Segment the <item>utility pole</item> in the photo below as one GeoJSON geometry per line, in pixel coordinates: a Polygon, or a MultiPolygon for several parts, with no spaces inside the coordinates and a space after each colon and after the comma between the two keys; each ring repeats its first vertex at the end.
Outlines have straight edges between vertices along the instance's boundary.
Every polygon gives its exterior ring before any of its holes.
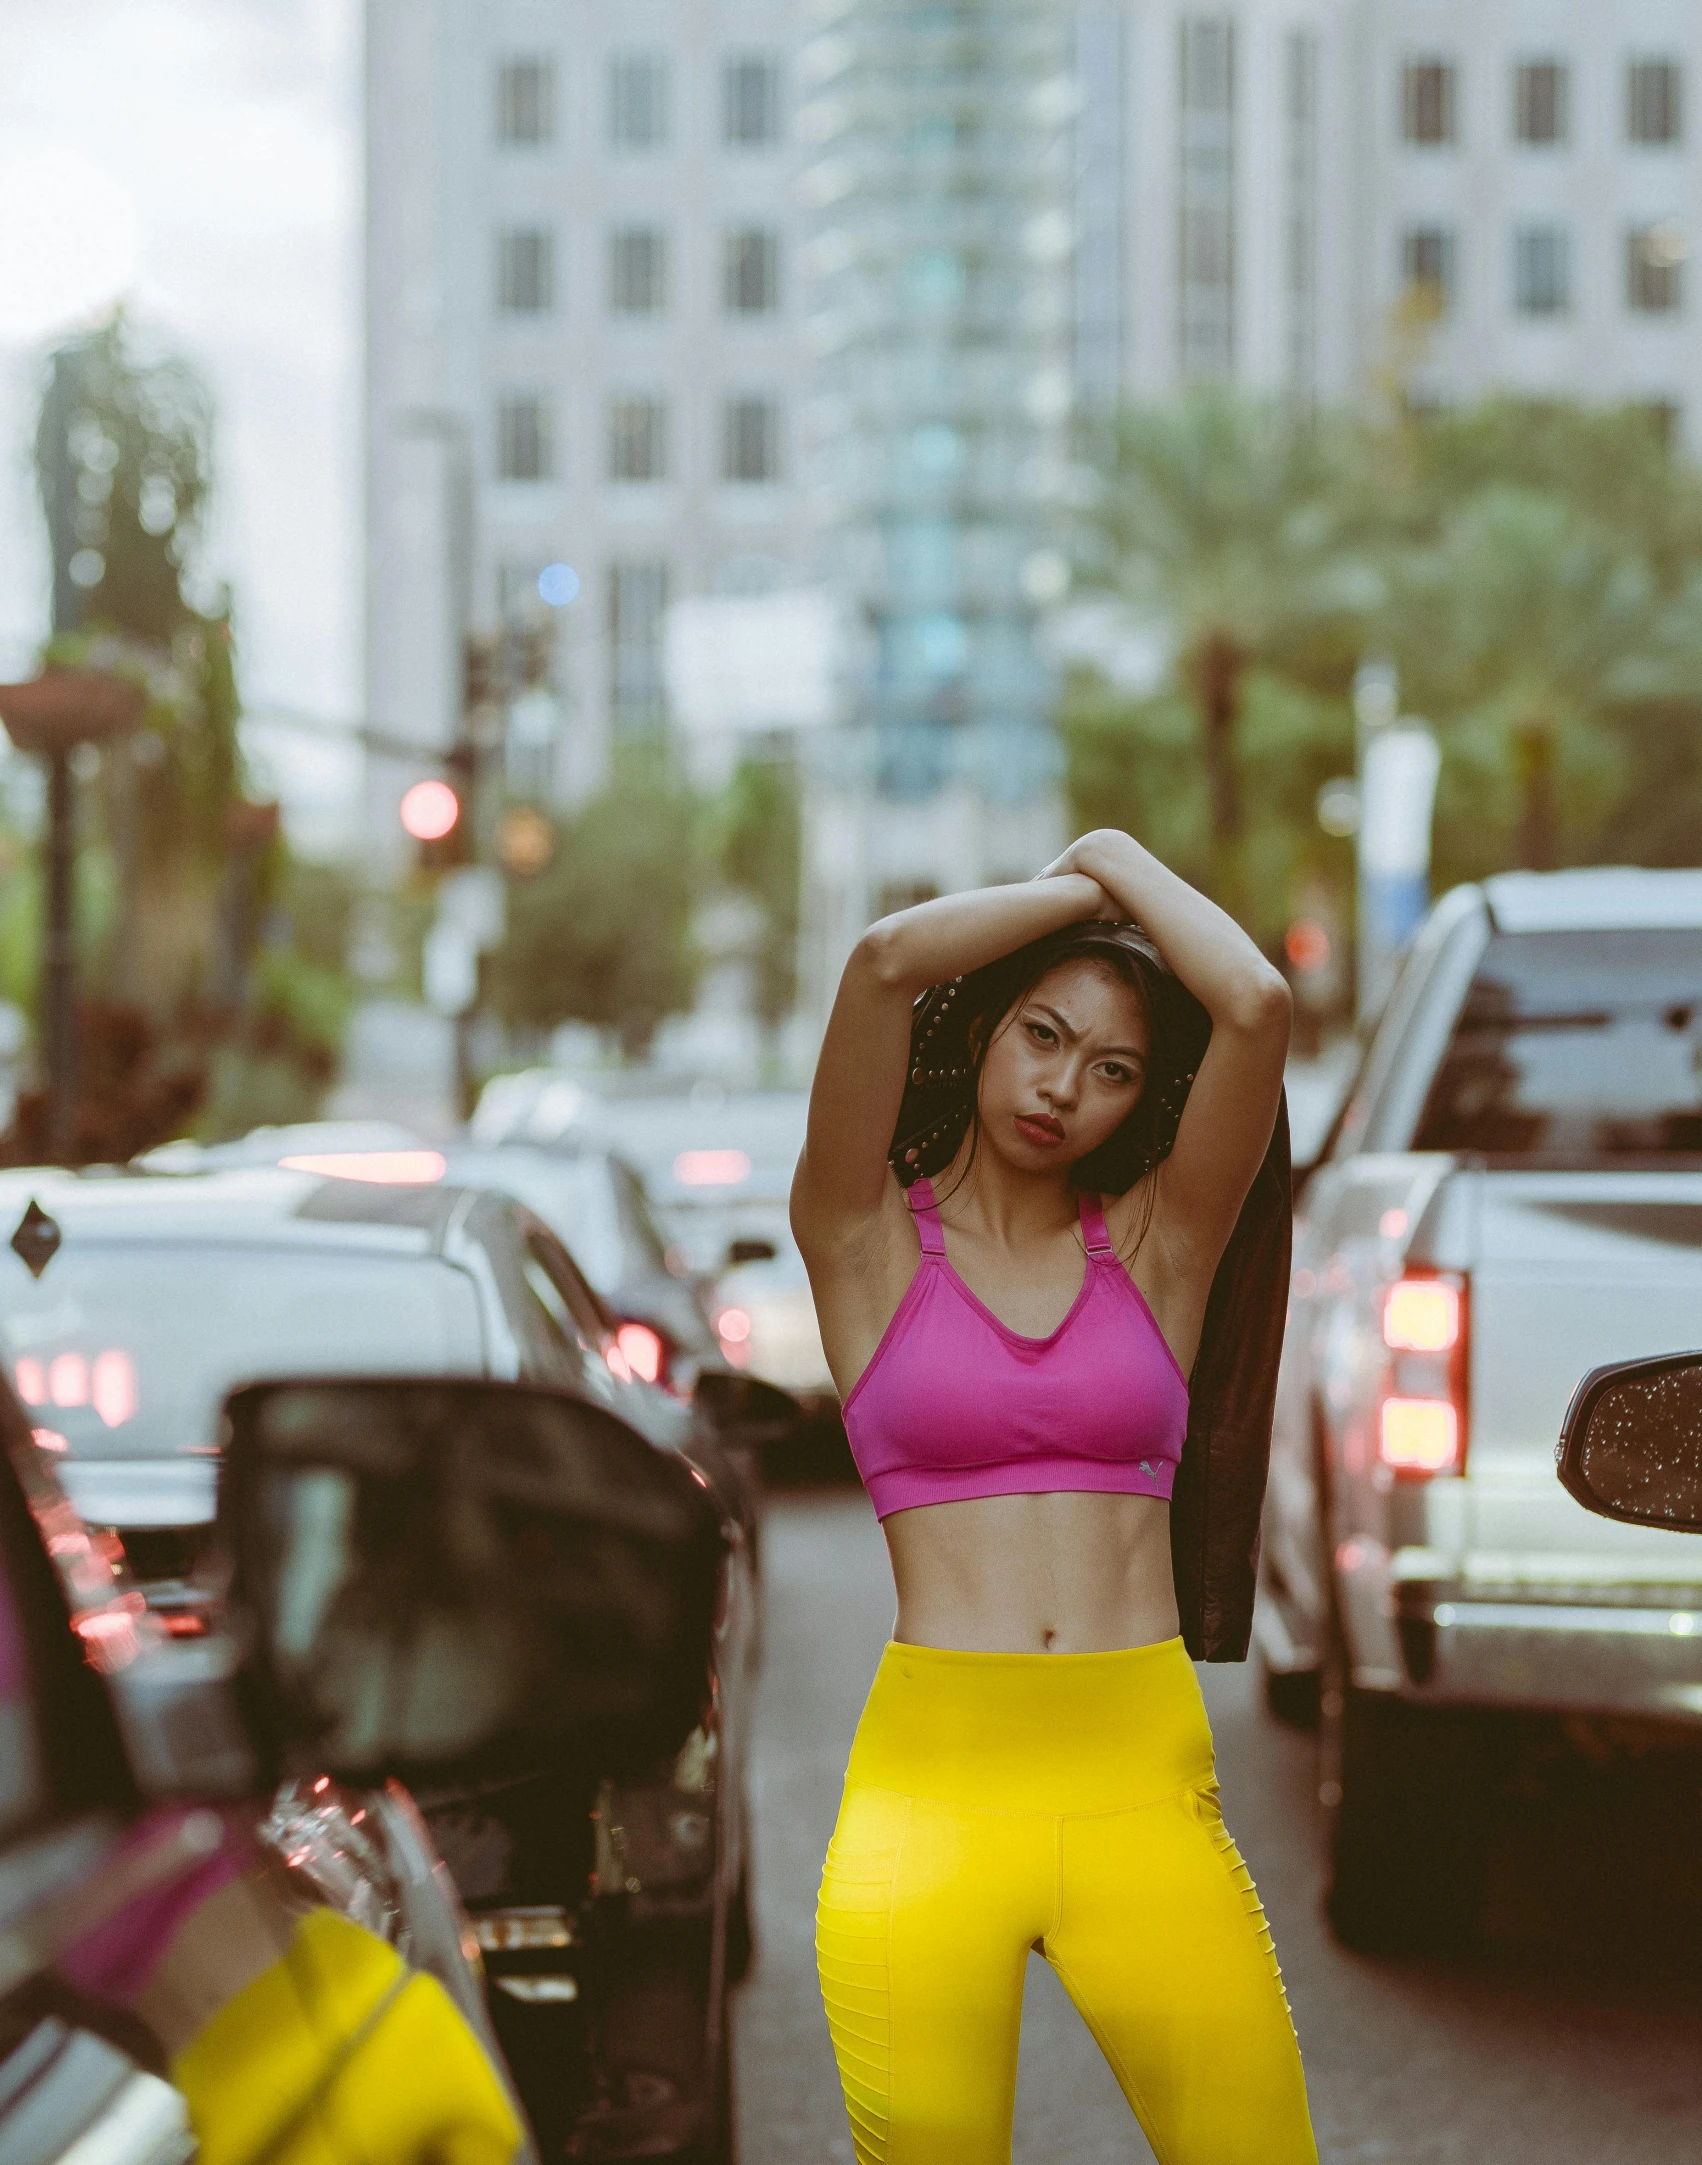
{"type": "Polygon", "coordinates": [[[70,1163],[75,1153],[77,1098],[75,1010],[74,868],[75,856],[73,751],[80,745],[110,740],[136,728],[146,705],[146,693],[138,683],[101,672],[79,669],[50,669],[35,680],[0,686],[0,718],[18,749],[45,758],[48,768],[48,843],[45,870],[46,905],[41,1008],[41,1032],[49,1097],[49,1150],[53,1162],[70,1163]]]}

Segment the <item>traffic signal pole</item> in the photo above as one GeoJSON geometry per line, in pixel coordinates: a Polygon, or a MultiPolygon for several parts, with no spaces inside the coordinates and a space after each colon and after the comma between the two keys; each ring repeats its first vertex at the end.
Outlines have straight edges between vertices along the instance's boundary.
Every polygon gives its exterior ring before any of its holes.
{"type": "MultiPolygon", "coordinates": [[[[476,536],[477,505],[472,427],[468,416],[452,408],[426,408],[410,412],[400,420],[401,433],[439,441],[445,452],[445,535],[453,620],[453,679],[458,693],[457,734],[444,762],[462,798],[461,817],[468,863],[478,863],[481,837],[479,720],[473,701],[477,559],[476,536]]],[[[453,1019],[456,1108],[460,1119],[469,1118],[476,1096],[472,1032],[479,1004],[476,992],[472,1005],[453,1019]]]]}

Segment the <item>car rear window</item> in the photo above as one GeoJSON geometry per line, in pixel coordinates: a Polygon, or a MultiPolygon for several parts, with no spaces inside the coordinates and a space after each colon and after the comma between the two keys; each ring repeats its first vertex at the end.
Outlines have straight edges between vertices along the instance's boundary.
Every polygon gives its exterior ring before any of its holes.
{"type": "Polygon", "coordinates": [[[456,1156],[451,1161],[452,1178],[509,1193],[542,1219],[565,1245],[585,1277],[600,1294],[611,1295],[629,1274],[627,1241],[610,1165],[596,1156],[570,1157],[517,1148],[456,1156]]]}
{"type": "Polygon", "coordinates": [[[353,1255],[299,1247],[292,1250],[134,1242],[95,1245],[72,1238],[36,1282],[9,1251],[0,1250],[0,1344],[7,1374],[47,1447],[80,1458],[165,1457],[215,1446],[220,1401],[240,1381],[289,1374],[484,1373],[485,1361],[476,1288],[468,1275],[433,1257],[353,1255]]]}
{"type": "Polygon", "coordinates": [[[1702,1157],[1702,930],[1614,930],[1496,935],[1488,945],[1429,1095],[1413,1147],[1562,1166],[1651,1158],[1702,1157]]]}

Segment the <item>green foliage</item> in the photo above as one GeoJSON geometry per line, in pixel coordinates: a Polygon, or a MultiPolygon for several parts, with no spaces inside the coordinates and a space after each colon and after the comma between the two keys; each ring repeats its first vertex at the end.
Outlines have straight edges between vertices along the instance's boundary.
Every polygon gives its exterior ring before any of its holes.
{"type": "MultiPolygon", "coordinates": [[[[1138,835],[1183,876],[1203,886],[1211,875],[1208,793],[1199,747],[1200,721],[1191,703],[1174,689],[1144,700],[1123,699],[1098,679],[1086,674],[1072,678],[1059,717],[1066,753],[1066,788],[1074,827],[1116,826],[1138,835]]],[[[1347,700],[1323,698],[1267,669],[1251,671],[1244,683],[1239,752],[1250,814],[1244,850],[1247,928],[1268,948],[1280,941],[1297,885],[1307,874],[1319,874],[1345,892],[1352,879],[1349,847],[1323,836],[1315,822],[1316,794],[1324,782],[1353,766],[1352,719],[1347,700]]]]}
{"type": "Polygon", "coordinates": [[[770,1026],[781,1020],[794,1005],[801,863],[801,803],[798,770],[792,761],[747,758],[741,761],[725,791],[709,808],[710,856],[724,882],[752,897],[764,910],[766,924],[757,960],[757,1010],[770,1026]]]}
{"type": "Polygon", "coordinates": [[[1434,835],[1438,885],[1512,865],[1599,861],[1694,862],[1702,817],[1702,477],[1682,463],[1647,410],[1598,410],[1509,399],[1384,428],[1332,416],[1316,421],[1216,390],[1123,418],[1101,449],[1101,487],[1080,543],[1085,581],[1167,631],[1177,656],[1171,689],[1135,703],[1090,677],[1073,681],[1063,706],[1072,811],[1079,824],[1123,823],[1228,900],[1267,941],[1293,903],[1302,876],[1347,884],[1349,854],[1317,833],[1311,808],[1318,784],[1352,765],[1349,684],[1361,654],[1386,654],[1400,669],[1403,708],[1433,722],[1444,752],[1434,835]]]}
{"type": "MultiPolygon", "coordinates": [[[[81,996],[88,1039],[80,1069],[79,1152],[103,1156],[142,1147],[195,1121],[204,1135],[233,1134],[261,1119],[309,1117],[331,1080],[349,1001],[342,970],[349,906],[346,881],[291,862],[283,843],[269,836],[266,808],[244,804],[235,651],[228,607],[199,608],[183,590],[212,487],[212,404],[195,371],[119,317],[62,347],[50,360],[35,443],[37,477],[54,560],[54,627],[45,660],[131,674],[146,683],[150,700],[138,733],[101,750],[98,778],[83,782],[77,906],[81,996]]],[[[0,885],[0,990],[33,1008],[39,974],[40,923],[35,880],[0,885]]],[[[38,1149],[39,1104],[30,1103],[6,1148],[38,1149]]]]}
{"type": "Polygon", "coordinates": [[[1361,546],[1378,522],[1351,425],[1330,415],[1303,415],[1280,401],[1251,399],[1216,386],[1197,389],[1169,406],[1127,409],[1101,444],[1100,482],[1083,534],[1083,562],[1092,583],[1120,595],[1141,614],[1166,626],[1184,664],[1212,639],[1227,639],[1249,663],[1306,656],[1312,669],[1331,651],[1353,656],[1357,621],[1377,598],[1376,568],[1361,546]]]}
{"type": "Polygon", "coordinates": [[[106,324],[59,347],[49,362],[35,445],[37,473],[55,562],[54,628],[57,634],[100,626],[149,642],[168,643],[186,612],[180,585],[208,498],[211,473],[211,403],[203,383],[187,362],[146,342],[119,311],[106,324]]]}
{"type": "Polygon", "coordinates": [[[663,749],[644,745],[621,750],[609,788],[558,827],[556,854],[543,874],[511,884],[508,939],[492,959],[491,984],[499,1012],[511,1023],[547,1028],[569,1019],[616,1028],[628,1057],[641,1056],[661,1019],[690,1005],[698,970],[689,932],[700,858],[694,800],[663,749]]]}

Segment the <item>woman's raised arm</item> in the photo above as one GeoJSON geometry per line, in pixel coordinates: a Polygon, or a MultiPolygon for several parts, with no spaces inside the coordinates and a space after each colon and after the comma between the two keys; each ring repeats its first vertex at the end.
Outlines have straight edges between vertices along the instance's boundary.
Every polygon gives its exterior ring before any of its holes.
{"type": "Polygon", "coordinates": [[[844,970],[820,1054],[810,1101],[806,1143],[792,1184],[792,1225],[805,1254],[836,1243],[881,1212],[889,1188],[887,1156],[905,1087],[913,1001],[929,986],[969,972],[1072,922],[1120,913],[1096,878],[1066,871],[1053,879],[976,890],[927,902],[878,921],[862,935],[844,970]]]}
{"type": "Polygon", "coordinates": [[[1175,1142],[1157,1182],[1158,1224],[1168,1248],[1209,1278],[1220,1256],[1270,1141],[1283,1079],[1293,1009],[1288,985],[1234,921],[1127,834],[1107,828],[1080,838],[1041,878],[1089,876],[1146,931],[1177,976],[1209,1012],[1213,1026],[1210,1044],[1189,1094],[1175,1142]]]}

